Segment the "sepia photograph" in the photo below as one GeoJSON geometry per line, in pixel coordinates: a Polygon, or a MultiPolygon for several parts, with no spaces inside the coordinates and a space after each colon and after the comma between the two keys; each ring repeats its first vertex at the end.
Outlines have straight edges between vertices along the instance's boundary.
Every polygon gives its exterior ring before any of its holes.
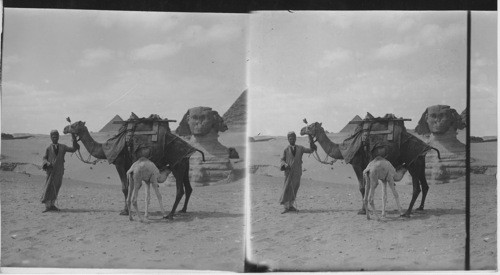
{"type": "Polygon", "coordinates": [[[247,14],[182,13],[60,9],[27,9],[5,8],[4,13],[2,65],[1,223],[1,267],[6,268],[48,268],[192,270],[243,271],[244,255],[243,244],[246,105],[246,61],[247,14]]]}
{"type": "Polygon", "coordinates": [[[470,261],[472,269],[496,269],[496,154],[497,112],[496,13],[472,12],[471,69],[472,74],[470,124],[467,125],[467,87],[468,13],[464,11],[262,11],[252,13],[250,26],[249,105],[249,127],[251,219],[250,247],[247,252],[252,263],[277,271],[429,271],[466,269],[467,246],[466,217],[466,129],[471,126],[471,134],[477,142],[471,145],[471,209],[470,261]]]}

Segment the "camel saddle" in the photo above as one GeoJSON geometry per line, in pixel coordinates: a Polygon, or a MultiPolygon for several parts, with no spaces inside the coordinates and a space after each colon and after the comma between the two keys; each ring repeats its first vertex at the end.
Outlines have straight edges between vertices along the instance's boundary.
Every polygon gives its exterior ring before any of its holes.
{"type": "Polygon", "coordinates": [[[189,156],[194,153],[196,149],[179,137],[170,132],[169,122],[175,122],[175,120],[162,119],[157,115],[154,114],[147,118],[138,118],[133,112],[131,116],[127,121],[113,122],[123,124],[119,130],[118,134],[109,139],[103,146],[104,151],[109,163],[113,163],[125,147],[126,147],[133,163],[141,157],[145,157],[154,162],[157,167],[163,167],[167,165],[174,166],[182,159],[189,156]]]}
{"type": "Polygon", "coordinates": [[[406,129],[404,125],[404,121],[409,121],[412,119],[397,118],[392,114],[388,114],[383,117],[374,118],[369,112],[363,120],[350,122],[350,124],[359,124],[354,133],[341,144],[340,149],[346,162],[349,163],[358,151],[358,150],[362,149],[368,157],[371,160],[377,156],[383,157],[390,161],[393,165],[397,163],[400,155],[400,149],[403,139],[406,139],[404,133],[406,133],[406,129]]]}

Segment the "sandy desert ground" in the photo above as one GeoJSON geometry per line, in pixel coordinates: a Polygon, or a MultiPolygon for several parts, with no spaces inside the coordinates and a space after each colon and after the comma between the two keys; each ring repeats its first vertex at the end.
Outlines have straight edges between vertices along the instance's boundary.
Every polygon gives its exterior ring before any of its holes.
{"type": "MultiPolygon", "coordinates": [[[[284,178],[278,167],[280,155],[287,144],[286,137],[258,137],[264,141],[251,143],[251,201],[252,209],[251,224],[252,262],[268,265],[272,270],[301,271],[321,271],[398,270],[463,270],[465,266],[466,217],[465,202],[465,176],[452,183],[430,186],[424,213],[414,213],[410,219],[399,218],[393,196],[389,193],[388,217],[385,221],[367,220],[365,215],[356,215],[362,204],[355,175],[350,166],[339,161],[331,166],[318,163],[312,156],[304,155],[303,176],[297,199],[298,213],[281,214],[282,208],[278,202],[284,178]]],[[[471,175],[471,269],[496,269],[496,167],[491,168],[494,174],[471,175]]],[[[472,156],[478,158],[477,164],[496,166],[496,142],[472,145],[472,156]]],[[[408,208],[413,188],[408,184],[409,178],[396,185],[403,208],[408,208]]],[[[377,190],[376,205],[381,207],[380,186],[377,190]]],[[[297,143],[307,146],[307,139],[299,138],[297,143]]],[[[325,155],[320,148],[320,157],[325,155]]]]}
{"type": "MultiPolygon", "coordinates": [[[[82,164],[73,154],[66,155],[66,172],[58,203],[61,213],[41,213],[43,206],[39,201],[45,177],[39,167],[43,151],[50,141],[48,136],[41,135],[25,140],[2,140],[2,165],[17,164],[15,171],[0,171],[2,229],[2,267],[31,267],[196,270],[243,271],[244,247],[243,177],[232,183],[213,186],[195,187],[187,214],[178,216],[174,221],[162,221],[158,205],[153,195],[151,207],[152,215],[150,223],[129,222],[127,217],[117,215],[124,205],[118,178],[113,166],[103,162],[93,165],[82,164]]],[[[389,215],[386,221],[366,220],[365,216],[357,215],[360,205],[360,196],[352,167],[339,161],[330,166],[317,163],[311,156],[304,155],[304,174],[297,201],[298,213],[282,214],[278,200],[283,182],[283,174],[277,168],[281,151],[287,143],[285,137],[270,137],[267,141],[251,143],[251,221],[252,230],[250,243],[252,254],[248,256],[253,262],[268,264],[273,270],[460,270],[464,268],[465,250],[465,179],[442,185],[432,185],[427,200],[425,213],[416,213],[409,219],[401,219],[397,215],[393,198],[389,196],[389,215]]],[[[471,174],[471,269],[496,270],[497,245],[496,194],[496,142],[472,144],[472,155],[476,166],[491,167],[480,174],[471,174]]],[[[242,135],[222,133],[219,141],[227,146],[236,147],[241,156],[245,148],[242,144],[242,135]]],[[[407,207],[412,191],[407,179],[397,185],[403,207],[407,207]]],[[[175,195],[175,187],[163,183],[160,188],[166,208],[170,208],[175,195]]],[[[105,141],[110,135],[94,134],[98,141],[105,141]]],[[[61,136],[61,143],[70,144],[69,136],[61,136]]],[[[235,163],[236,169],[243,169],[245,161],[235,163]]],[[[299,138],[298,144],[307,145],[307,139],[299,138]]],[[[143,209],[143,196],[139,196],[139,207],[143,209]]],[[[380,198],[376,202],[380,207],[380,198]]]]}
{"type": "MultiPolygon", "coordinates": [[[[0,171],[2,228],[1,267],[17,267],[143,269],[243,271],[244,256],[243,245],[243,223],[244,217],[243,196],[244,145],[243,134],[224,133],[219,140],[226,146],[236,147],[242,158],[233,164],[240,176],[234,182],[213,186],[195,187],[188,208],[188,213],[177,216],[173,221],[162,220],[159,206],[153,191],[150,209],[152,213],[150,223],[130,222],[127,217],[118,214],[123,207],[123,197],[118,177],[113,165],[103,162],[93,165],[84,164],[78,160],[74,154],[67,154],[65,176],[57,204],[61,212],[42,213],[44,206],[39,202],[45,179],[44,172],[39,170],[43,153],[50,140],[48,136],[40,135],[26,140],[2,140],[2,165],[10,163],[28,163],[20,165],[13,171],[0,171]]],[[[165,209],[169,212],[175,197],[175,186],[160,184],[165,209]]],[[[144,210],[144,186],[139,199],[139,209],[144,210]]],[[[110,135],[93,134],[98,141],[105,141],[110,135]]],[[[70,136],[61,136],[60,143],[70,144],[70,136]]],[[[82,154],[86,157],[88,153],[82,148],[82,154]]]]}

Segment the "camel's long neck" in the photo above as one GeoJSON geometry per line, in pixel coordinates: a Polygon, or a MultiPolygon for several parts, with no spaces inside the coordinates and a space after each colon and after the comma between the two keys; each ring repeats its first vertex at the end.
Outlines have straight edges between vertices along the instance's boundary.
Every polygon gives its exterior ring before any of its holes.
{"type": "Polygon", "coordinates": [[[84,129],[81,133],[78,134],[84,146],[90,154],[94,157],[98,159],[106,159],[102,146],[102,144],[95,141],[91,136],[88,130],[84,129]]]}
{"type": "Polygon", "coordinates": [[[329,139],[324,131],[318,131],[316,136],[319,143],[325,152],[331,157],[335,159],[343,159],[343,157],[339,148],[339,145],[333,142],[329,139]]]}

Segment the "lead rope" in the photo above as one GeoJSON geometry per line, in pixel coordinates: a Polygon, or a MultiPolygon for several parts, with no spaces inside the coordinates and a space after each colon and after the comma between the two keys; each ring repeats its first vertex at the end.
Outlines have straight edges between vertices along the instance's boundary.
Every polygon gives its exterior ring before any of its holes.
{"type": "MultiPolygon", "coordinates": [[[[89,157],[88,155],[87,160],[84,160],[82,155],[80,151],[80,149],[77,149],[76,153],[75,153],[78,159],[87,164],[91,164],[94,165],[101,161],[100,159],[97,159],[93,161],[90,161],[91,157],[92,157],[90,153],[89,152],[89,157]]],[[[76,141],[77,144],[79,140],[76,139],[76,135],[74,134],[72,134],[72,137],[74,141],[76,141]]]]}
{"type": "Polygon", "coordinates": [[[324,159],[325,160],[321,160],[319,155],[317,151],[318,150],[315,150],[315,154],[311,153],[315,159],[319,162],[323,164],[332,165],[338,160],[336,159],[331,160],[333,161],[327,161],[329,157],[329,156],[327,153],[326,155],[324,159]]]}
{"type": "MultiPolygon", "coordinates": [[[[333,161],[327,161],[329,157],[328,152],[324,152],[326,153],[326,155],[324,159],[325,160],[321,160],[321,159],[317,151],[318,150],[314,150],[314,152],[308,155],[310,156],[312,154],[315,159],[319,162],[323,164],[332,165],[338,160],[336,159],[331,160],[333,161]]],[[[310,143],[314,143],[313,144],[317,142],[317,138],[315,141],[313,137],[311,137],[313,136],[309,134],[309,137],[310,143]]]]}
{"type": "Polygon", "coordinates": [[[81,154],[80,150],[78,149],[76,154],[78,159],[79,159],[83,162],[87,164],[91,164],[94,165],[98,163],[98,162],[102,160],[98,159],[93,160],[95,161],[90,161],[91,157],[90,153],[89,156],[88,155],[87,160],[84,160],[82,155],[81,154]]]}

